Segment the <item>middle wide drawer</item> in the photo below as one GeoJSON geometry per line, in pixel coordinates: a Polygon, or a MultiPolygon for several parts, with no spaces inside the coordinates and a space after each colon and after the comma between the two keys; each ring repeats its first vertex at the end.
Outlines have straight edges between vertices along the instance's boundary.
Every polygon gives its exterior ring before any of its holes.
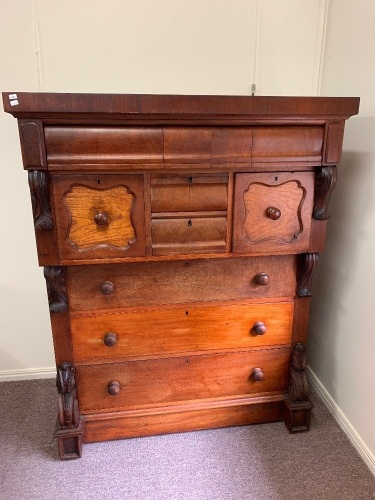
{"type": "Polygon", "coordinates": [[[293,314],[293,302],[253,303],[247,301],[222,303],[189,304],[128,310],[112,313],[74,316],[70,319],[75,361],[79,363],[88,363],[127,359],[176,356],[182,353],[191,354],[206,352],[220,352],[241,349],[254,349],[279,345],[289,345],[291,341],[293,314]]]}

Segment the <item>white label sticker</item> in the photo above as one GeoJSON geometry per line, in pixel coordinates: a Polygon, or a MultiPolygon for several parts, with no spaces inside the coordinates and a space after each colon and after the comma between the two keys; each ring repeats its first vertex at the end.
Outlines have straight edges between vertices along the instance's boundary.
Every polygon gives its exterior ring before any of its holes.
{"type": "Polygon", "coordinates": [[[17,100],[11,100],[10,102],[11,106],[14,106],[19,104],[19,101],[17,100]]]}
{"type": "Polygon", "coordinates": [[[9,94],[9,98],[10,100],[17,99],[17,94],[9,94]]]}

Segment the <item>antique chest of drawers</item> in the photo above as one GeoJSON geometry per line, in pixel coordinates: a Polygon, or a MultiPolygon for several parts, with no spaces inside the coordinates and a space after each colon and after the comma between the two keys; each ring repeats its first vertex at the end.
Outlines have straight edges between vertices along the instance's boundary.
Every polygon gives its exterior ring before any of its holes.
{"type": "Polygon", "coordinates": [[[82,442],[284,420],[290,432],[308,430],[312,405],[307,392],[305,351],[312,274],[325,240],[328,202],[336,180],[336,166],[340,161],[345,120],[358,112],[358,98],[310,98],[3,93],[4,108],[18,119],[23,161],[29,177],[39,264],[44,266],[56,358],[59,406],[56,433],[61,459],[81,456],[82,442]]]}

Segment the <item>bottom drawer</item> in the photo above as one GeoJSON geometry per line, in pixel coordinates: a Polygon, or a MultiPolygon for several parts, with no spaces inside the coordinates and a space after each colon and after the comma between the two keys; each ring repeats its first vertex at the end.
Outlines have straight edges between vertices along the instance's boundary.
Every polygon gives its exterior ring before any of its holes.
{"type": "Polygon", "coordinates": [[[77,378],[80,409],[82,413],[102,410],[109,411],[139,407],[163,405],[171,403],[233,397],[285,391],[287,387],[289,366],[290,348],[242,352],[138,361],[77,367],[77,378]],[[255,380],[254,369],[262,380],[255,380]]]}

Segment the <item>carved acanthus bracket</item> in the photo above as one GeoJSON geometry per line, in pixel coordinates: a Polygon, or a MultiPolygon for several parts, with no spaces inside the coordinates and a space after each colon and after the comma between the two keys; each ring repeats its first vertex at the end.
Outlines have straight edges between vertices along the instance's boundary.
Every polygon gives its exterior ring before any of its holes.
{"type": "Polygon", "coordinates": [[[59,313],[64,311],[68,309],[68,302],[65,281],[66,276],[66,272],[64,267],[54,266],[44,267],[44,274],[46,281],[50,312],[53,313],[59,313]]]}
{"type": "Polygon", "coordinates": [[[308,382],[307,384],[306,372],[305,372],[307,363],[306,362],[305,348],[302,343],[297,343],[293,348],[292,353],[290,373],[289,392],[289,398],[291,402],[295,403],[299,403],[308,401],[309,397],[308,382]]]}
{"type": "Polygon", "coordinates": [[[328,205],[334,188],[337,180],[337,168],[334,166],[326,166],[320,168],[316,171],[315,182],[315,190],[314,199],[313,218],[317,220],[326,220],[329,218],[328,211],[328,205]]]}
{"type": "Polygon", "coordinates": [[[28,178],[31,195],[31,197],[35,229],[39,231],[49,231],[53,229],[48,182],[48,175],[42,171],[34,170],[28,172],[28,178]]]}
{"type": "Polygon", "coordinates": [[[318,261],[319,254],[315,253],[306,253],[298,256],[297,283],[297,295],[300,297],[311,297],[311,287],[313,275],[318,261]]]}
{"type": "Polygon", "coordinates": [[[56,384],[58,391],[59,400],[58,401],[58,417],[61,428],[72,427],[77,427],[79,424],[79,415],[78,402],[76,394],[75,368],[70,363],[64,362],[58,367],[57,372],[56,384]]]}

